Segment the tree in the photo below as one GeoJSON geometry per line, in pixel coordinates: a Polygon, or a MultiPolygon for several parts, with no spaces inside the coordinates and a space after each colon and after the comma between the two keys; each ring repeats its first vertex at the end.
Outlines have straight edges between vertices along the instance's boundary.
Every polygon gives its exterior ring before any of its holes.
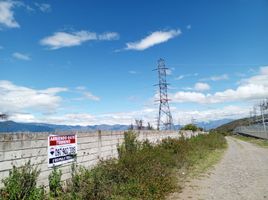
{"type": "Polygon", "coordinates": [[[3,113],[1,114],[0,115],[0,120],[7,120],[9,116],[7,114],[3,113]]]}
{"type": "Polygon", "coordinates": [[[146,129],[149,130],[153,130],[153,126],[149,123],[151,122],[148,122],[147,125],[146,129]]]}
{"type": "Polygon", "coordinates": [[[129,130],[134,130],[134,127],[132,123],[131,124],[128,129],[129,130]]]}
{"type": "Polygon", "coordinates": [[[188,124],[184,126],[181,130],[189,130],[196,131],[200,129],[196,126],[197,125],[192,124],[188,124]]]}
{"type": "Polygon", "coordinates": [[[143,130],[144,129],[143,124],[143,120],[138,120],[136,119],[135,121],[137,130],[143,130]]]}

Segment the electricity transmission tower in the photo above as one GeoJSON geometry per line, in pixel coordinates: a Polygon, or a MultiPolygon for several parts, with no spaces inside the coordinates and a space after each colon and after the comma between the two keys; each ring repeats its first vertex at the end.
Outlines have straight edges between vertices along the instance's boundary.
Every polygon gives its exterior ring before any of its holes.
{"type": "Polygon", "coordinates": [[[158,61],[158,66],[156,70],[158,71],[158,75],[159,83],[154,86],[159,86],[159,99],[156,101],[159,101],[159,111],[157,121],[157,129],[160,130],[164,129],[165,130],[169,130],[173,129],[173,121],[172,116],[170,111],[169,102],[168,96],[167,89],[168,84],[166,80],[166,70],[168,69],[165,65],[165,60],[160,58],[158,61]]]}

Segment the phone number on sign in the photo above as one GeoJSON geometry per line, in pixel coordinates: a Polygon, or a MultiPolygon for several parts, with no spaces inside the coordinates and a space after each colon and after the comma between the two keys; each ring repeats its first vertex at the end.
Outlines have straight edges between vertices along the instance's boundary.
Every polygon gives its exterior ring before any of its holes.
{"type": "Polygon", "coordinates": [[[69,147],[65,147],[57,148],[55,151],[55,157],[63,156],[72,154],[76,154],[76,147],[74,146],[67,146],[69,147]]]}

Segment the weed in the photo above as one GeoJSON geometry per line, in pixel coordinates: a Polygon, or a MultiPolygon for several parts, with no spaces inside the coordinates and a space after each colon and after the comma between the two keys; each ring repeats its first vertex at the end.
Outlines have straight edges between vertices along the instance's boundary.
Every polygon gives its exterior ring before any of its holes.
{"type": "Polygon", "coordinates": [[[53,167],[53,169],[49,176],[49,182],[50,196],[55,198],[56,197],[60,196],[62,193],[63,192],[61,184],[61,178],[62,174],[61,170],[59,170],[55,167],[53,167]]]}

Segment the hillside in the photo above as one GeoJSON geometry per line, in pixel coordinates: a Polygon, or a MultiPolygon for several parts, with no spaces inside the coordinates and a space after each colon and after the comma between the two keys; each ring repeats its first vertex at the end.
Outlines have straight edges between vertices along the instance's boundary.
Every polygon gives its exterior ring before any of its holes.
{"type": "Polygon", "coordinates": [[[243,119],[238,119],[222,125],[214,129],[212,130],[214,130],[221,133],[228,133],[228,134],[232,133],[235,128],[239,126],[243,126],[248,125],[250,121],[249,122],[249,118],[241,118],[243,119]]]}
{"type": "Polygon", "coordinates": [[[100,125],[84,126],[79,126],[59,125],[52,124],[38,123],[19,123],[12,121],[3,121],[5,122],[0,122],[0,132],[47,132],[68,131],[86,131],[107,130],[126,130],[130,127],[127,125],[118,125],[120,124],[112,125],[108,125],[104,124],[100,125]]]}
{"type": "Polygon", "coordinates": [[[222,125],[233,121],[233,119],[219,119],[221,120],[217,120],[206,122],[201,122],[197,123],[197,126],[205,129],[206,130],[210,130],[218,127],[222,125]]]}
{"type": "MultiPolygon", "coordinates": [[[[126,130],[130,127],[127,125],[122,125],[120,124],[110,125],[105,124],[84,126],[75,125],[77,126],[65,125],[48,124],[44,123],[22,123],[11,121],[0,121],[0,133],[3,132],[42,132],[73,131],[90,131],[103,130],[101,131],[108,130],[114,131],[117,130],[126,130]]],[[[207,122],[201,122],[197,123],[197,126],[204,128],[208,130],[212,129],[226,123],[232,121],[231,119],[224,119],[220,120],[216,120],[207,122]]],[[[176,130],[180,129],[183,125],[175,125],[176,130]]]]}

